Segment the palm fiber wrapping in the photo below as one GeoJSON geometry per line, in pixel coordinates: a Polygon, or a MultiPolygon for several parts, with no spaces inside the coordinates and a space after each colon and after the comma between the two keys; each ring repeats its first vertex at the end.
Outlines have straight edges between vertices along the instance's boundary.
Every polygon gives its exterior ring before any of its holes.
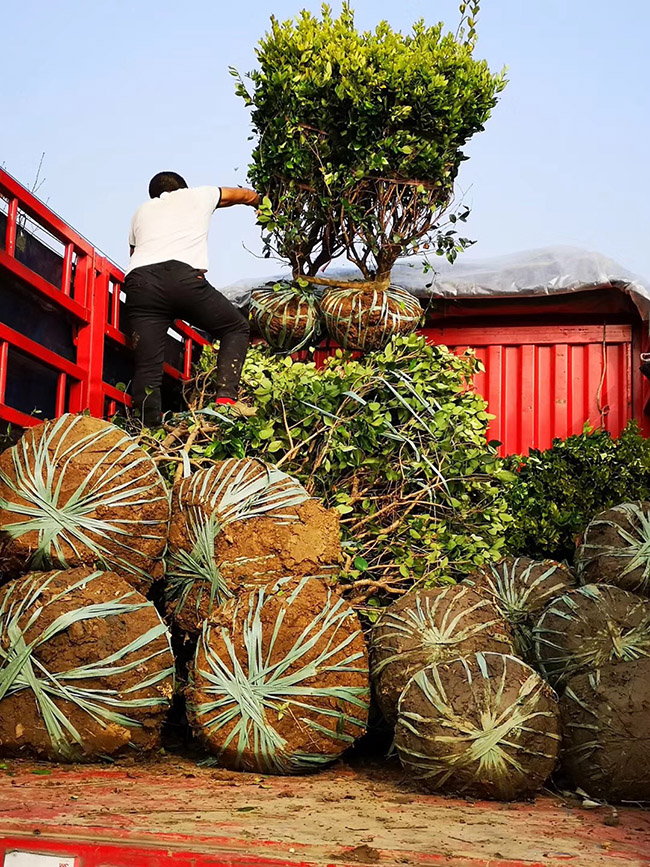
{"type": "Polygon", "coordinates": [[[312,772],[333,761],[365,731],[369,704],[368,664],[366,647],[359,621],[353,609],[317,576],[282,580],[268,587],[262,587],[227,604],[212,622],[205,622],[198,645],[188,697],[190,719],[196,733],[223,767],[281,774],[312,772]]]}
{"type": "Polygon", "coordinates": [[[89,417],[67,414],[27,431],[16,445],[0,455],[0,571],[9,576],[16,576],[32,569],[68,568],[80,565],[95,566],[116,572],[145,593],[162,566],[161,559],[167,540],[170,509],[166,486],[153,461],[128,434],[109,423],[89,417]]]}
{"type": "Polygon", "coordinates": [[[0,751],[10,755],[26,753],[52,759],[77,761],[118,754],[131,749],[149,750],[159,746],[160,730],[174,689],[174,663],[166,627],[152,604],[116,574],[81,567],[73,570],[31,574],[0,587],[0,751]]]}

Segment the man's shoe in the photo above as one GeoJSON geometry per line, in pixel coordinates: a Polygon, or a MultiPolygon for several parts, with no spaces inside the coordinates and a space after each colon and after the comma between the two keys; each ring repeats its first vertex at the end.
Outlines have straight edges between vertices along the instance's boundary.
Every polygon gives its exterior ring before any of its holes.
{"type": "Polygon", "coordinates": [[[257,409],[239,400],[232,404],[228,407],[234,415],[238,417],[249,418],[257,415],[257,409]]]}
{"type": "Polygon", "coordinates": [[[239,400],[231,402],[225,403],[216,402],[215,407],[218,411],[225,411],[236,417],[241,417],[245,418],[254,417],[257,413],[257,408],[249,406],[249,405],[239,400]]]}

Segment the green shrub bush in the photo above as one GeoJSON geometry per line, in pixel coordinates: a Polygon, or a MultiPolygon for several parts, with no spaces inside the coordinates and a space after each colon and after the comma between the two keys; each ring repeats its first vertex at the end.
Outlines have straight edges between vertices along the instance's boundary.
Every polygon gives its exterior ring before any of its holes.
{"type": "Polygon", "coordinates": [[[376,606],[417,585],[425,586],[461,578],[486,562],[502,557],[508,516],[505,498],[506,483],[514,479],[485,437],[489,417],[484,400],[467,386],[478,364],[473,355],[456,356],[445,347],[427,345],[422,337],[395,338],[387,348],[354,361],[340,351],[319,370],[314,363],[282,358],[257,345],[251,349],[244,368],[243,383],[259,414],[253,418],[236,420],[208,405],[214,392],[214,352],[206,349],[195,385],[194,407],[173,446],[167,437],[166,453],[158,464],[174,470],[184,462],[186,471],[226,457],[256,457],[275,464],[300,480],[312,494],[340,512],[345,560],[341,580],[354,604],[376,606]]]}
{"type": "Polygon", "coordinates": [[[507,499],[514,520],[508,530],[508,549],[512,554],[572,561],[577,537],[598,512],[626,501],[648,499],[650,495],[650,441],[642,436],[636,422],[629,422],[619,438],[614,438],[606,431],[585,429],[584,433],[562,440],[556,439],[548,451],[532,450],[527,457],[512,459],[512,470],[521,462],[516,481],[508,490],[507,499]]]}

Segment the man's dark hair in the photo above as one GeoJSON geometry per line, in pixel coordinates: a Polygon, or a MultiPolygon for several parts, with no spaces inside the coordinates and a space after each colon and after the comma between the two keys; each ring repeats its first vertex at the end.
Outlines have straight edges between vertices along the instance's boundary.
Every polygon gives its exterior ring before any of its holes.
{"type": "Polygon", "coordinates": [[[175,172],[169,171],[164,171],[156,174],[151,180],[149,184],[149,194],[152,199],[158,197],[165,192],[172,192],[176,190],[189,187],[187,183],[182,176],[175,172]]]}

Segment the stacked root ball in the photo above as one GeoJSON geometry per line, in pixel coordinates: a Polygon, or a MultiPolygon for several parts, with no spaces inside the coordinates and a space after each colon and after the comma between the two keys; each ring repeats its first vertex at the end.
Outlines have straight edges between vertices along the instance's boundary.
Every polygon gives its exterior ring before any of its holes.
{"type": "Polygon", "coordinates": [[[152,460],[129,436],[111,424],[84,416],[66,415],[27,431],[17,445],[0,455],[0,570],[6,582],[0,589],[0,753],[7,755],[32,755],[61,760],[82,760],[156,748],[174,686],[174,662],[167,629],[153,605],[145,597],[154,577],[162,575],[162,557],[168,534],[169,500],[165,484],[152,460]]]}
{"type": "Polygon", "coordinates": [[[155,464],[131,437],[113,425],[87,417],[68,415],[28,431],[15,447],[0,455],[0,570],[5,582],[0,588],[0,753],[76,761],[156,749],[174,690],[175,665],[167,626],[145,595],[163,575],[166,546],[165,607],[179,634],[191,641],[201,635],[190,675],[191,722],[199,738],[226,766],[284,773],[313,770],[334,759],[365,730],[369,695],[367,651],[356,613],[328,586],[340,558],[338,513],[326,510],[291,477],[256,460],[227,460],[182,481],[170,496],[155,464]]]}
{"type": "Polygon", "coordinates": [[[542,786],[553,770],[559,750],[559,712],[556,694],[531,667],[514,655],[514,631],[492,598],[467,586],[453,586],[409,593],[385,611],[372,631],[372,672],[375,694],[387,720],[396,722],[395,741],[400,759],[409,772],[429,789],[468,796],[509,799],[527,796],[542,786]]]}

